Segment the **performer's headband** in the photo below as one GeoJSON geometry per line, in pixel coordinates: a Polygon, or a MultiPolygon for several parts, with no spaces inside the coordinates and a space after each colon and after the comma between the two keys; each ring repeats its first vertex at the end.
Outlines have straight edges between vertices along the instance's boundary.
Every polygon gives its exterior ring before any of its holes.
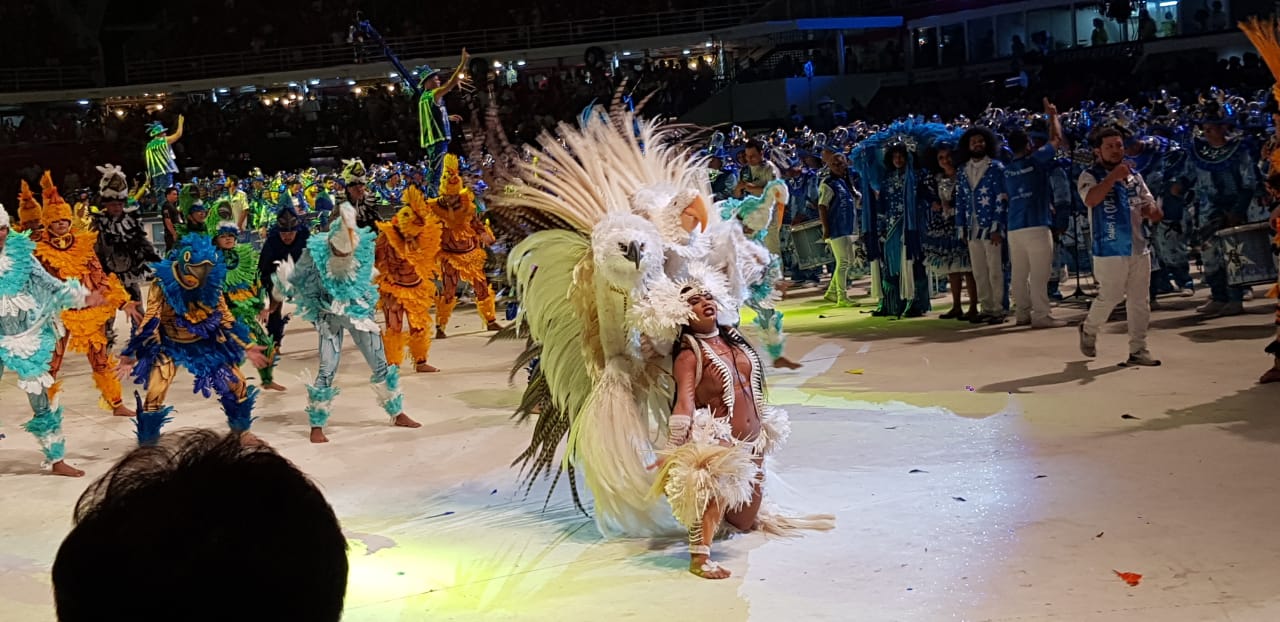
{"type": "Polygon", "coordinates": [[[712,295],[709,289],[700,283],[694,282],[688,282],[680,288],[680,299],[682,303],[689,304],[689,301],[695,297],[701,297],[705,298],[712,295]]]}

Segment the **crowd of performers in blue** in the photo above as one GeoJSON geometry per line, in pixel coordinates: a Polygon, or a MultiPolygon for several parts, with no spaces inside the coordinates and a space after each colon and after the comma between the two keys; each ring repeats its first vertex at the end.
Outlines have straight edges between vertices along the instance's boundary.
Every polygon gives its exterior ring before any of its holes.
{"type": "MultiPolygon", "coordinates": [[[[815,222],[833,260],[828,301],[853,307],[846,286],[859,269],[870,268],[877,316],[918,317],[929,313],[934,279],[948,281],[954,304],[942,317],[1000,325],[1012,309],[1019,325],[1061,327],[1047,306],[1067,268],[1084,273],[1094,259],[1135,252],[1135,243],[1152,250],[1149,296],[1194,289],[1190,263],[1198,256],[1211,294],[1200,314],[1236,315],[1257,277],[1276,279],[1268,219],[1275,218],[1280,172],[1272,173],[1280,111],[1269,94],[1245,98],[1214,89],[1190,106],[1163,95],[1145,107],[1087,102],[1062,115],[1047,101],[1043,112],[991,109],[976,120],[904,119],[884,127],[858,123],[827,133],[781,131],[751,139],[738,127],[712,135],[704,154],[720,217],[740,220],[749,240],[768,251],[759,296],[745,295],[774,366],[790,367],[773,285],[788,267],[794,282],[812,279],[815,265],[799,266],[800,229],[815,222]],[[1079,180],[1103,178],[1092,137],[1103,128],[1121,135],[1127,166],[1138,173],[1164,213],[1156,223],[1115,217],[1109,201],[1087,210],[1079,180]]],[[[105,403],[119,415],[136,416],[139,442],[154,443],[173,410],[164,400],[179,366],[193,373],[195,393],[218,398],[232,430],[257,443],[250,430],[258,391],[239,370],[247,359],[257,370],[263,389],[284,390],[272,377],[288,318],[280,310],[286,297],[296,303],[299,316],[315,325],[321,341],[319,376],[307,383],[312,441],[326,442],[323,430],[338,390],[332,385],[344,335],[350,334],[369,364],[379,404],[396,426],[418,427],[402,410],[399,370],[407,344],[417,371],[436,371],[426,360],[431,324],[442,339],[461,282],[471,282],[486,329],[497,330],[492,289],[482,268],[495,238],[484,219],[482,168],[494,163],[486,154],[478,167],[449,155],[439,176],[419,165],[394,164],[371,167],[352,159],[331,175],[316,172],[196,180],[165,196],[166,252],[159,259],[145,237],[119,167],[104,166],[98,205],[67,208],[54,189],[45,188],[45,209],[24,189],[17,214],[0,260],[0,365],[17,371],[37,417],[27,427],[41,439],[49,463],[64,465],[55,365],[39,364],[65,349],[65,313],[96,306],[129,312],[134,324],[117,371],[140,385],[135,412],[123,405],[97,367],[115,364],[109,353],[89,354],[105,403]],[[76,248],[77,236],[95,252],[67,255],[86,264],[79,273],[45,259],[76,248]],[[57,279],[28,278],[33,253],[57,279]],[[111,283],[81,284],[80,275],[105,274],[111,283]],[[119,282],[127,295],[108,295],[109,284],[119,282]],[[385,330],[374,321],[379,311],[389,320],[385,330]]],[[[1261,380],[1280,381],[1280,344],[1266,346],[1279,362],[1261,380]]],[[[115,343],[106,325],[103,341],[115,343]]]]}
{"type": "MultiPolygon", "coordinates": [[[[1162,92],[1144,106],[1087,102],[1062,114],[1048,101],[1043,111],[989,109],[977,119],[906,118],[883,127],[859,122],[824,134],[804,128],[749,137],[737,126],[713,135],[706,150],[717,200],[757,191],[759,180],[783,179],[791,192],[778,222],[781,253],[793,281],[817,281],[811,259],[820,256],[814,245],[830,247],[827,266],[834,273],[825,297],[840,306],[857,306],[846,295],[848,281],[870,270],[876,316],[919,317],[929,313],[936,282],[949,284],[953,305],[940,317],[987,324],[1004,324],[1012,310],[1018,324],[1047,328],[1066,324],[1050,315],[1050,300],[1061,300],[1060,283],[1071,273],[1090,273],[1095,258],[1132,253],[1135,238],[1152,252],[1148,302],[1168,293],[1193,294],[1192,262],[1200,262],[1211,298],[1196,311],[1209,317],[1241,314],[1252,286],[1275,284],[1274,232],[1280,186],[1280,170],[1273,174],[1272,157],[1280,154],[1280,109],[1269,92],[1239,96],[1214,88],[1189,105],[1162,92]],[[1086,208],[1080,188],[1081,175],[1092,173],[1103,179],[1093,138],[1106,128],[1122,136],[1125,164],[1139,176],[1163,210],[1163,220],[1135,223],[1086,208]],[[968,289],[968,310],[960,299],[968,289]]],[[[1264,374],[1263,382],[1280,381],[1279,367],[1264,374]]],[[[1266,352],[1280,356],[1274,342],[1266,352]]]]}

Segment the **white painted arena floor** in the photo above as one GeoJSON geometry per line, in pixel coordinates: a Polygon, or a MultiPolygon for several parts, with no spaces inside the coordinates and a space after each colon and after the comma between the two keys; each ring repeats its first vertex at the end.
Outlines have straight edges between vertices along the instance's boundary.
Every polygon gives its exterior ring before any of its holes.
{"type": "MultiPolygon", "coordinates": [[[[780,542],[754,534],[720,543],[716,555],[736,576],[720,583],[694,578],[680,541],[605,541],[571,503],[563,481],[544,511],[545,485],[524,496],[508,466],[528,436],[507,419],[520,393],[505,382],[516,344],[486,345],[475,312],[459,309],[449,338],[431,349],[439,374],[405,374],[406,411],[425,425],[417,430],[391,428],[376,405],[362,358],[348,343],[328,445],[308,444],[304,391],[296,375],[315,367],[313,332],[298,321],[291,325],[279,378],[291,391],[262,396],[255,431],[320,483],[348,532],[351,562],[346,621],[501,620],[930,621],[934,620],[1073,621],[1280,620],[1280,540],[1275,523],[1280,512],[1280,385],[1253,384],[1271,361],[1261,350],[1273,332],[1270,300],[1254,300],[1245,316],[1200,321],[1192,312],[1204,294],[1192,299],[1168,298],[1153,316],[1150,343],[1163,368],[1116,368],[1127,352],[1122,323],[1101,336],[1096,362],[1078,355],[1075,327],[1046,331],[980,326],[933,319],[889,322],[810,300],[788,301],[791,355],[806,364],[801,371],[770,374],[771,399],[792,412],[793,438],[772,467],[789,487],[785,502],[838,515],[837,530],[780,542]],[[1144,575],[1133,588],[1114,571],[1144,575]]],[[[10,373],[0,386],[0,418],[7,436],[0,444],[0,617],[9,622],[53,621],[49,570],[80,491],[134,445],[131,422],[99,411],[85,360],[70,358],[65,373],[69,461],[89,472],[79,481],[41,474],[36,442],[18,427],[30,415],[10,373]]],[[[189,394],[189,378],[181,375],[170,394],[178,415],[169,428],[226,425],[216,404],[189,394]]],[[[1079,308],[1061,307],[1058,316],[1076,320],[1079,308]]]]}

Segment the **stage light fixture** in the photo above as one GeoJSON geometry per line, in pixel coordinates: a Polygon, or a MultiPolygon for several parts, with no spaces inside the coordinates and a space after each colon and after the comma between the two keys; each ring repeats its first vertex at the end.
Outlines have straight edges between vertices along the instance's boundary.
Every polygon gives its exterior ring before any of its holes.
{"type": "Polygon", "coordinates": [[[312,86],[316,86],[320,84],[320,80],[318,79],[312,79],[308,81],[308,84],[312,86]]]}
{"type": "Polygon", "coordinates": [[[86,99],[82,99],[77,101],[78,105],[86,106],[90,104],[90,101],[86,99]]]}
{"type": "Polygon", "coordinates": [[[522,59],[522,60],[517,61],[516,64],[518,66],[524,66],[526,65],[526,61],[522,59]]]}
{"type": "Polygon", "coordinates": [[[688,55],[692,52],[688,49],[683,49],[682,52],[683,55],[688,55]]]}
{"type": "Polygon", "coordinates": [[[345,83],[349,86],[354,86],[358,83],[354,80],[350,80],[350,79],[345,83]]]}
{"type": "Polygon", "coordinates": [[[624,56],[630,56],[632,52],[628,51],[623,51],[622,54],[624,56]]]}

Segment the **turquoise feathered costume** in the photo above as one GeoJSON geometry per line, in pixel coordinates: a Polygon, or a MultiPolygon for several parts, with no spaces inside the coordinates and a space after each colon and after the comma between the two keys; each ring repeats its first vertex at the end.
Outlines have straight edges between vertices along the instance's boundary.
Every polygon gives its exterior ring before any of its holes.
{"type": "Polygon", "coordinates": [[[62,409],[57,403],[54,381],[48,371],[57,342],[63,332],[59,317],[64,309],[82,306],[88,291],[75,279],[60,281],[43,269],[34,258],[35,244],[26,232],[20,233],[10,231],[0,255],[0,376],[6,368],[14,370],[18,376],[18,386],[27,394],[34,416],[23,428],[37,437],[46,461],[53,463],[64,459],[65,447],[61,429],[62,409]]]}

